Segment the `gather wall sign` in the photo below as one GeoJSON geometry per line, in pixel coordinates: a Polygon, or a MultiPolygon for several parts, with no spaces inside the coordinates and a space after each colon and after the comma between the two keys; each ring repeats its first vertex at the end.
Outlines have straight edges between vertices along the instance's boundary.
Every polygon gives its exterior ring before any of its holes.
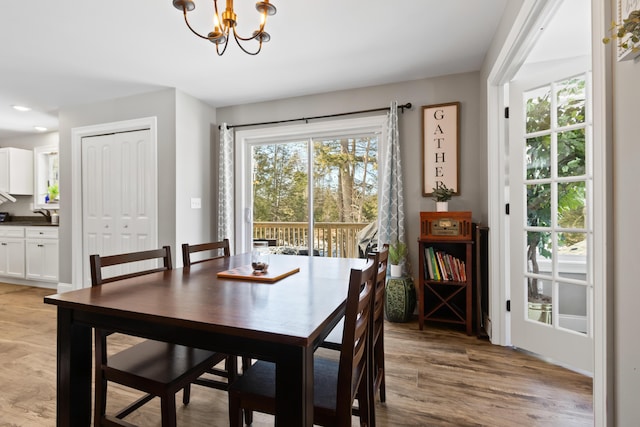
{"type": "Polygon", "coordinates": [[[455,102],[423,106],[422,126],[423,146],[422,154],[423,174],[423,196],[431,196],[434,188],[441,188],[443,185],[453,190],[456,195],[460,193],[459,182],[459,116],[460,102],[455,102]]]}

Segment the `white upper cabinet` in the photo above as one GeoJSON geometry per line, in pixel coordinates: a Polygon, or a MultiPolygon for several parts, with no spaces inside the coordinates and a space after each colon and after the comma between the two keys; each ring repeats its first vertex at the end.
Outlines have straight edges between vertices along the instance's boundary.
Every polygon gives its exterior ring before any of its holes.
{"type": "Polygon", "coordinates": [[[59,157],[58,146],[34,147],[34,188],[33,192],[34,196],[34,209],[59,209],[59,157]]]}
{"type": "Polygon", "coordinates": [[[15,195],[33,195],[33,151],[10,147],[0,148],[0,191],[15,195]]]}

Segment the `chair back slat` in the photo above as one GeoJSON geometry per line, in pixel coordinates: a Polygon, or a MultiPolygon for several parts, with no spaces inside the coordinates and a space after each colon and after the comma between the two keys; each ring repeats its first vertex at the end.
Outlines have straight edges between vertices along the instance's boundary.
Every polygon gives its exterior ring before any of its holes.
{"type": "Polygon", "coordinates": [[[90,265],[92,286],[97,286],[102,284],[139,276],[156,272],[173,269],[172,263],[170,246],[164,246],[163,248],[108,256],[90,255],[90,265]],[[113,276],[106,278],[102,278],[102,269],[107,267],[128,264],[136,262],[154,260],[158,260],[162,259],[162,266],[150,269],[146,269],[129,273],[113,276]]]}
{"type": "Polygon", "coordinates": [[[192,245],[186,243],[182,245],[183,265],[186,267],[197,263],[225,257],[230,257],[230,247],[228,239],[223,239],[222,241],[192,245]],[[204,252],[208,251],[212,254],[216,254],[204,259],[192,260],[191,253],[204,252]],[[222,255],[220,255],[220,251],[222,251],[222,255]]]}
{"type": "Polygon", "coordinates": [[[384,313],[386,282],[389,248],[389,244],[384,244],[382,249],[378,252],[369,254],[367,258],[372,259],[377,255],[377,268],[375,288],[373,299],[374,299],[373,316],[373,323],[372,327],[373,335],[372,339],[376,340],[382,332],[384,323],[384,313]]]}

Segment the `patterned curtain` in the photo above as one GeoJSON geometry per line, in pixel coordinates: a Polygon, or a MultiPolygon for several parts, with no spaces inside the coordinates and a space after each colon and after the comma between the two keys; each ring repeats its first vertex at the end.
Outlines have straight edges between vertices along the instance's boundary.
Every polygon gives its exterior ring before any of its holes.
{"type": "MultiPolygon", "coordinates": [[[[383,244],[388,243],[402,242],[406,244],[404,203],[402,173],[399,139],[397,101],[392,101],[388,115],[388,137],[381,175],[383,177],[378,218],[379,218],[378,247],[381,248],[383,244]]],[[[408,260],[403,267],[403,274],[411,275],[410,267],[408,260]]]]}
{"type": "Polygon", "coordinates": [[[218,177],[219,181],[218,186],[219,195],[218,212],[218,239],[228,238],[232,249],[234,248],[234,202],[233,198],[234,194],[234,189],[233,185],[234,179],[234,158],[233,154],[234,138],[234,132],[228,128],[226,123],[223,123],[220,128],[219,166],[218,177]]]}

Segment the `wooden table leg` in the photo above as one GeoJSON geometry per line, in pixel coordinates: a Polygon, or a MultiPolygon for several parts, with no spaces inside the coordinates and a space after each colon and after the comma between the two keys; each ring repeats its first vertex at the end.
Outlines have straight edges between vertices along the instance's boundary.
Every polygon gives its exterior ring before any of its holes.
{"type": "Polygon", "coordinates": [[[57,332],[57,426],[81,426],[85,427],[91,424],[91,412],[92,350],[91,341],[92,331],[90,327],[78,325],[73,322],[73,310],[58,307],[57,332]]]}
{"type": "Polygon", "coordinates": [[[313,386],[314,381],[313,366],[313,352],[311,348],[292,347],[278,359],[276,367],[276,418],[275,423],[276,427],[287,426],[313,426],[313,386]]]}

